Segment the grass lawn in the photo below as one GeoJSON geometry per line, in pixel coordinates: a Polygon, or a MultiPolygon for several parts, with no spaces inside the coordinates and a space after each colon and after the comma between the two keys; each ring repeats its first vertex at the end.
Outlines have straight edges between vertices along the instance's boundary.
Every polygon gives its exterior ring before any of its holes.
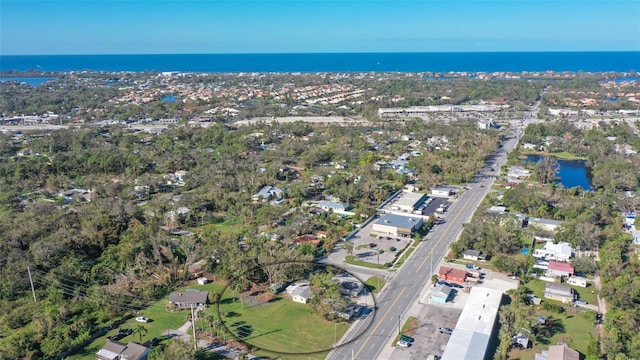
{"type": "MultiPolygon", "coordinates": [[[[417,329],[419,325],[416,317],[409,317],[404,324],[401,329],[401,333],[412,337],[414,336],[417,329]]],[[[400,337],[397,333],[395,339],[393,342],[392,346],[396,346],[396,344],[400,337]]]]}
{"type": "Polygon", "coordinates": [[[363,261],[355,260],[355,256],[349,255],[345,257],[345,262],[349,264],[359,266],[377,269],[387,269],[388,267],[383,264],[378,265],[373,263],[363,261]]]}
{"type": "MultiPolygon", "coordinates": [[[[132,334],[117,341],[127,344],[126,343],[130,341],[143,343],[154,338],[159,338],[165,334],[168,329],[176,329],[185,324],[190,314],[188,310],[170,312],[165,309],[168,299],[168,295],[152,304],[146,309],[140,312],[139,315],[144,316],[152,320],[150,323],[139,323],[135,321],[135,317],[130,319],[120,326],[122,329],[133,328],[138,325],[142,325],[147,329],[147,333],[143,333],[142,340],[138,334],[132,334]]],[[[98,338],[69,358],[69,359],[86,360],[95,360],[95,353],[101,349],[107,341],[106,337],[117,333],[119,329],[113,329],[104,336],[98,338]]],[[[190,285],[178,290],[194,289],[207,290],[211,292],[220,292],[224,286],[213,283],[201,286],[196,284],[190,285]]]]}
{"type": "Polygon", "coordinates": [[[585,355],[590,339],[589,333],[597,338],[597,332],[593,324],[586,320],[579,314],[566,313],[560,314],[551,313],[541,310],[536,312],[535,316],[540,315],[550,317],[561,323],[563,331],[557,333],[542,343],[536,343],[533,348],[524,351],[520,350],[512,350],[509,357],[513,359],[530,360],[534,360],[535,354],[544,349],[548,349],[549,345],[557,344],[560,341],[564,341],[572,348],[585,355]]]}
{"type": "Polygon", "coordinates": [[[371,277],[365,281],[365,285],[369,291],[369,292],[374,293],[378,293],[379,290],[384,287],[385,283],[385,282],[382,278],[375,276],[371,277]]]}
{"type": "Polygon", "coordinates": [[[398,261],[394,264],[393,268],[400,268],[402,265],[410,255],[415,249],[416,248],[412,246],[408,248],[407,248],[404,253],[398,261]]]}
{"type": "MultiPolygon", "coordinates": [[[[322,353],[294,356],[285,355],[285,358],[300,359],[314,358],[321,359],[327,354],[323,351],[331,348],[335,339],[339,339],[350,326],[346,323],[335,323],[324,319],[320,316],[311,312],[311,305],[298,303],[282,296],[278,296],[267,302],[262,302],[252,305],[250,301],[244,301],[242,305],[231,291],[226,291],[221,301],[220,310],[222,320],[229,330],[246,343],[264,350],[258,351],[256,355],[274,356],[279,354],[270,353],[270,350],[288,353],[294,353],[298,352],[307,353],[317,351],[322,353]]],[[[216,310],[212,307],[206,312],[214,314],[216,310]]]]}
{"type": "MultiPolygon", "coordinates": [[[[584,288],[576,286],[572,286],[565,283],[563,283],[560,285],[572,287],[577,294],[578,294],[580,299],[586,301],[590,304],[597,305],[597,293],[594,286],[589,283],[590,286],[584,288]]],[[[525,285],[529,290],[533,291],[534,295],[543,299],[543,301],[553,302],[561,304],[561,302],[549,299],[545,299],[543,295],[546,282],[542,280],[532,280],[525,285]]],[[[571,306],[566,304],[562,304],[566,306],[571,306]]]]}

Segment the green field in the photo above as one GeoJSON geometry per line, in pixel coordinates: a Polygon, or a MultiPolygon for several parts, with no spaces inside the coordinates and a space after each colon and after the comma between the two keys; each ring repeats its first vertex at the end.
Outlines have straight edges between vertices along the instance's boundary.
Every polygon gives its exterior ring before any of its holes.
{"type": "MultiPolygon", "coordinates": [[[[311,312],[311,305],[297,303],[284,296],[278,296],[268,301],[259,301],[254,298],[241,301],[228,290],[223,296],[220,306],[221,317],[228,330],[248,344],[261,349],[287,353],[308,353],[330,349],[334,342],[334,336],[338,340],[348,328],[349,324],[330,322],[311,312]]],[[[323,358],[327,353],[317,354],[318,358],[323,358]]],[[[313,354],[298,357],[305,359],[313,354]]],[[[287,355],[286,358],[299,358],[287,355]]],[[[214,312],[213,308],[209,310],[214,312]]]]}
{"type": "MultiPolygon", "coordinates": [[[[159,338],[166,334],[168,329],[176,329],[187,323],[190,313],[186,310],[170,312],[165,309],[168,299],[168,295],[160,300],[155,302],[146,309],[136,314],[151,319],[150,323],[138,323],[133,317],[119,327],[123,329],[133,328],[140,324],[147,329],[147,333],[143,333],[142,339],[138,334],[132,334],[117,341],[124,343],[131,341],[143,343],[154,338],[159,338]]],[[[117,333],[119,329],[113,329],[104,336],[97,338],[83,349],[68,357],[70,359],[84,360],[95,359],[95,353],[101,349],[107,341],[106,337],[117,333]]],[[[193,289],[207,290],[215,292],[219,292],[223,289],[222,285],[212,283],[202,286],[195,284],[184,287],[180,290],[193,289]]]]}
{"type": "Polygon", "coordinates": [[[385,286],[385,282],[382,278],[375,276],[371,277],[365,281],[365,285],[369,291],[369,292],[374,293],[378,293],[381,288],[385,286]]]}
{"type": "Polygon", "coordinates": [[[535,316],[540,315],[550,317],[560,324],[558,327],[560,331],[541,343],[535,343],[533,348],[528,349],[524,351],[520,350],[512,350],[509,357],[513,359],[530,360],[534,360],[535,354],[544,349],[548,349],[549,345],[554,345],[561,341],[567,343],[567,345],[585,355],[590,339],[590,334],[597,338],[597,332],[594,325],[580,315],[571,313],[555,314],[544,311],[536,311],[535,316]]]}

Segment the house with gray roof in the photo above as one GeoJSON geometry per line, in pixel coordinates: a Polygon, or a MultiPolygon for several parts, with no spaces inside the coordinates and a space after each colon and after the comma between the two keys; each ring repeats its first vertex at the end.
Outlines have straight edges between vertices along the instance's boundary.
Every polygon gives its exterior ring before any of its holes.
{"type": "Polygon", "coordinates": [[[151,349],[147,347],[134,342],[130,342],[126,345],[119,342],[108,339],[106,344],[96,353],[96,358],[99,360],[142,360],[146,359],[151,349]]]}
{"type": "Polygon", "coordinates": [[[175,305],[179,308],[184,308],[205,306],[208,302],[208,291],[198,290],[187,290],[183,291],[178,291],[170,293],[169,297],[168,302],[175,305]]]}
{"type": "Polygon", "coordinates": [[[550,299],[556,300],[565,303],[572,303],[575,297],[572,288],[565,286],[552,283],[546,283],[544,291],[544,297],[550,299]]]}
{"type": "Polygon", "coordinates": [[[252,195],[252,200],[255,201],[262,201],[264,202],[275,198],[279,198],[283,194],[282,190],[276,187],[267,185],[262,188],[257,194],[252,195]]]}

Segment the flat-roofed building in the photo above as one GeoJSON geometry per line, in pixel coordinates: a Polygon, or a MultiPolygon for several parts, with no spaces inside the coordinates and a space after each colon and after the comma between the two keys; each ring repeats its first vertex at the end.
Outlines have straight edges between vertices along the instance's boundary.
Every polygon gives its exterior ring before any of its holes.
{"type": "Polygon", "coordinates": [[[422,193],[416,193],[414,192],[402,191],[396,198],[392,200],[391,207],[392,210],[401,211],[411,213],[421,205],[427,199],[427,195],[422,193]]]}
{"type": "Polygon", "coordinates": [[[420,217],[413,217],[390,214],[386,214],[373,224],[372,230],[375,232],[389,235],[400,236],[412,236],[414,232],[422,226],[424,220],[420,217]]]}
{"type": "Polygon", "coordinates": [[[499,307],[502,301],[503,293],[499,290],[477,287],[473,287],[470,292],[469,296],[442,356],[441,360],[481,360],[493,358],[491,351],[488,351],[492,341],[496,334],[497,315],[499,307]]]}
{"type": "Polygon", "coordinates": [[[453,282],[460,283],[464,283],[466,279],[467,274],[466,270],[453,268],[449,267],[441,266],[438,275],[440,280],[453,282]]]}

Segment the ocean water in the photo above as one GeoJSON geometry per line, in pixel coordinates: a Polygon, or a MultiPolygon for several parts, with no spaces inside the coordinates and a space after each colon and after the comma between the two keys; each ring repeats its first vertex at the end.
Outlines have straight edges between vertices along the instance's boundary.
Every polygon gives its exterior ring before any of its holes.
{"type": "Polygon", "coordinates": [[[328,53],[306,54],[172,54],[136,55],[0,55],[0,71],[26,71],[31,69],[42,71],[135,71],[230,72],[386,72],[392,71],[405,72],[442,72],[457,71],[480,72],[565,71],[602,72],[606,71],[625,72],[633,70],[640,70],[640,52],[487,52],[485,53],[328,53]]]}

